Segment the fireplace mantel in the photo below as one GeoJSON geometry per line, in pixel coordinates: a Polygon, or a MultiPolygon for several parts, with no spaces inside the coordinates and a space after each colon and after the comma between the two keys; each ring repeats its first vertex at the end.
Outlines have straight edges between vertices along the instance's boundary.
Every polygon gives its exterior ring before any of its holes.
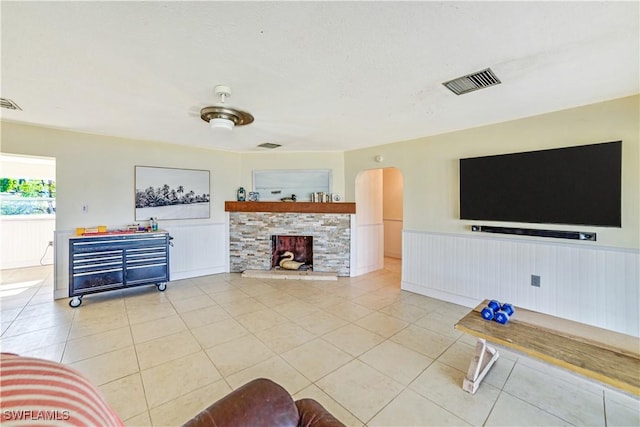
{"type": "Polygon", "coordinates": [[[289,213],[316,213],[355,214],[356,207],[354,202],[333,202],[327,203],[305,202],[249,202],[225,201],[225,211],[230,212],[266,212],[289,213]]]}

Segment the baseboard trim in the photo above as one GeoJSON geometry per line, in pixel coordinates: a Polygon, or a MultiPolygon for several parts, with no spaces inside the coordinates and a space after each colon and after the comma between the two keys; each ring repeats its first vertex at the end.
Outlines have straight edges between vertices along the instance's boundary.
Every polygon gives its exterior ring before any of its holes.
{"type": "Polygon", "coordinates": [[[203,276],[219,274],[228,272],[224,266],[219,266],[210,268],[205,269],[185,271],[175,273],[170,271],[170,281],[186,279],[203,276]]]}
{"type": "Polygon", "coordinates": [[[450,293],[429,288],[405,281],[401,281],[401,289],[422,295],[452,303],[472,308],[478,305],[482,300],[480,300],[450,293]]]}

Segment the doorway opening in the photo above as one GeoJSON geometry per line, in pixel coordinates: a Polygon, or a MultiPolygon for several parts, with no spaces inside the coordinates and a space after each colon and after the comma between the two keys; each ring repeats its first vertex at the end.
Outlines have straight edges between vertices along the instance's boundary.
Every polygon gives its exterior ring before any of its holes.
{"type": "MultiPolygon", "coordinates": [[[[55,159],[49,158],[0,153],[0,197],[1,201],[0,220],[0,269],[3,273],[3,284],[6,280],[11,281],[11,295],[25,290],[18,285],[28,276],[29,287],[40,286],[31,279],[42,276],[43,280],[52,282],[54,257],[54,234],[56,218],[56,166],[55,159]]],[[[48,290],[43,290],[43,294],[48,294],[48,290]]],[[[52,295],[47,295],[50,300],[52,295]]],[[[48,286],[53,284],[47,282],[48,286]]]]}
{"type": "Polygon", "coordinates": [[[355,196],[357,208],[356,223],[357,246],[355,276],[386,268],[401,270],[402,248],[403,213],[403,177],[401,171],[393,166],[388,168],[369,170],[360,172],[356,178],[355,185],[355,196]]]}
{"type": "Polygon", "coordinates": [[[10,299],[12,304],[34,304],[54,300],[54,256],[56,213],[56,160],[51,158],[24,156],[0,153],[0,206],[0,267],[2,271],[0,283],[0,306],[5,299],[10,299]]]}

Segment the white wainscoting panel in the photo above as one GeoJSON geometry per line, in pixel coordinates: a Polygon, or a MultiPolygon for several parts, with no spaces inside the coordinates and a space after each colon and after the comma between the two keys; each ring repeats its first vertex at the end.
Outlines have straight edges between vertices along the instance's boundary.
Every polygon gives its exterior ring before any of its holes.
{"type": "Polygon", "coordinates": [[[403,289],[471,307],[486,299],[495,299],[533,310],[635,336],[640,336],[640,250],[601,247],[585,244],[518,239],[411,231],[405,230],[403,234],[403,289]],[[540,276],[541,287],[531,287],[531,274],[540,276]]]}
{"type": "Polygon", "coordinates": [[[352,225],[351,229],[350,242],[350,277],[356,277],[357,265],[356,253],[357,249],[357,234],[356,217],[353,213],[350,217],[350,221],[352,225]]]}
{"type": "Polygon", "coordinates": [[[384,225],[381,223],[377,224],[356,225],[355,260],[355,272],[353,275],[357,276],[384,268],[384,225]]]}
{"type": "Polygon", "coordinates": [[[165,227],[173,238],[173,247],[170,247],[170,276],[172,280],[222,273],[228,271],[228,225],[224,223],[215,223],[211,224],[201,224],[165,227]]]}
{"type": "Polygon", "coordinates": [[[75,235],[75,232],[67,231],[55,231],[55,237],[54,244],[55,248],[54,265],[54,299],[67,298],[69,295],[69,239],[75,235]]]}
{"type": "Polygon", "coordinates": [[[55,218],[2,218],[0,221],[0,269],[8,269],[51,264],[53,263],[53,247],[48,247],[48,242],[54,240],[55,218]]]}

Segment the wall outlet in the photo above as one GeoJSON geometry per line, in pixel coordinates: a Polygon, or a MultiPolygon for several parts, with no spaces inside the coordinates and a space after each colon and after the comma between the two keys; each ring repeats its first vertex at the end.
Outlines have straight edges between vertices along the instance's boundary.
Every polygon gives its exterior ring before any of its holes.
{"type": "Polygon", "coordinates": [[[48,247],[49,246],[53,247],[54,242],[53,241],[49,241],[48,243],[48,247]]]}
{"type": "Polygon", "coordinates": [[[538,287],[540,287],[540,276],[536,275],[531,275],[531,286],[538,287]]]}

